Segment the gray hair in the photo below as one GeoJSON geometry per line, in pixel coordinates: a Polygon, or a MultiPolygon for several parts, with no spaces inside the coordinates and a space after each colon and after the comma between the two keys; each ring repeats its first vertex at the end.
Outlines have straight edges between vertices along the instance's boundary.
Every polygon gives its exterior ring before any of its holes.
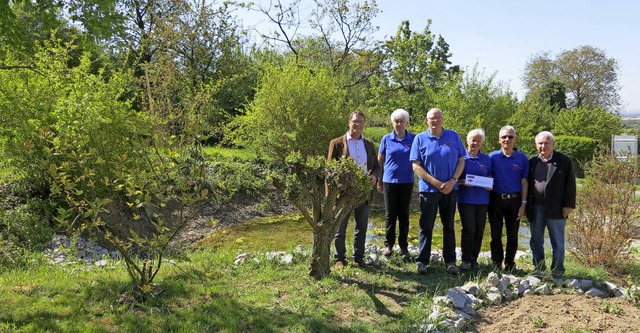
{"type": "Polygon", "coordinates": [[[390,117],[392,124],[395,120],[400,119],[404,119],[408,124],[410,116],[408,112],[406,110],[402,109],[396,109],[396,110],[392,112],[390,117]]]}
{"type": "Polygon", "coordinates": [[[467,135],[467,141],[476,136],[481,136],[483,142],[485,139],[485,133],[483,129],[482,128],[478,128],[470,131],[467,135]]]}
{"type": "Polygon", "coordinates": [[[514,127],[510,125],[505,125],[507,126],[503,126],[500,130],[499,133],[505,131],[509,131],[513,132],[513,135],[516,136],[516,132],[514,127]]]}
{"type": "Polygon", "coordinates": [[[549,137],[554,144],[555,142],[555,138],[551,132],[549,131],[541,131],[535,136],[534,140],[537,142],[538,139],[544,137],[549,137]]]}

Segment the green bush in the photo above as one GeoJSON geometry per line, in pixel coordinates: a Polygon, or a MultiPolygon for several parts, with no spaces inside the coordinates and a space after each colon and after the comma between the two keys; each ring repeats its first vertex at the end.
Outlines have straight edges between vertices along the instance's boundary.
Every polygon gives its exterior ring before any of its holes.
{"type": "Polygon", "coordinates": [[[266,167],[263,161],[256,159],[226,158],[215,154],[210,156],[209,169],[210,174],[207,178],[213,182],[227,194],[227,199],[232,199],[237,193],[247,194],[251,196],[258,196],[264,193],[267,186],[266,175],[266,167]]]}
{"type": "Polygon", "coordinates": [[[321,155],[326,156],[330,139],[345,133],[348,126],[348,115],[354,110],[350,107],[346,89],[342,88],[344,82],[328,70],[320,68],[306,68],[292,61],[284,65],[266,65],[260,77],[260,83],[254,101],[248,106],[246,115],[238,117],[231,123],[225,136],[232,139],[236,146],[245,147],[265,159],[283,161],[290,152],[298,151],[305,156],[321,155]]]}
{"type": "Polygon", "coordinates": [[[582,177],[584,173],[584,168],[587,162],[592,161],[596,146],[596,142],[593,138],[576,136],[569,136],[559,135],[555,137],[555,142],[554,149],[559,151],[567,155],[572,159],[577,176],[582,177]]]}
{"type": "Polygon", "coordinates": [[[20,246],[32,249],[38,249],[50,240],[55,231],[52,225],[53,208],[50,201],[41,199],[33,199],[28,202],[17,206],[7,210],[3,210],[0,219],[0,229],[7,239],[13,243],[20,246]]]}

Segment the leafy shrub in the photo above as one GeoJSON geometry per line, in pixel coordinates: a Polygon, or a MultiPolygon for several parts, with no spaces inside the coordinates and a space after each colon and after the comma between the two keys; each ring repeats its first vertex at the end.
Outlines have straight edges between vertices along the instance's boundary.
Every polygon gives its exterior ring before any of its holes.
{"type": "Polygon", "coordinates": [[[225,136],[233,141],[236,146],[248,148],[263,158],[283,161],[290,152],[299,151],[305,156],[326,155],[329,140],[345,132],[348,124],[348,115],[353,111],[349,106],[347,91],[342,88],[343,82],[329,71],[321,68],[313,69],[302,67],[292,61],[284,65],[267,65],[260,77],[260,83],[254,101],[248,106],[246,114],[235,119],[229,127],[225,136]]]}
{"type": "Polygon", "coordinates": [[[263,161],[256,159],[225,158],[220,155],[214,155],[210,157],[209,170],[210,174],[208,178],[227,194],[229,199],[239,193],[251,195],[263,194],[268,183],[265,179],[266,167],[263,161]]]}
{"type": "Polygon", "coordinates": [[[574,253],[580,262],[592,266],[614,267],[624,262],[628,254],[626,250],[629,240],[638,237],[634,224],[640,209],[640,202],[635,197],[635,166],[631,163],[619,161],[611,155],[599,155],[587,166],[585,179],[578,193],[576,211],[570,216],[568,238],[572,246],[570,250],[574,253]]]}
{"type": "Polygon", "coordinates": [[[25,203],[19,205],[8,210],[3,210],[0,219],[0,229],[10,241],[20,246],[33,249],[38,249],[50,240],[55,231],[51,224],[53,213],[53,207],[49,201],[41,199],[33,199],[25,203]]]}
{"type": "Polygon", "coordinates": [[[581,177],[585,174],[583,169],[587,162],[591,161],[596,147],[596,143],[594,139],[589,137],[569,136],[559,135],[555,137],[555,142],[554,149],[555,149],[564,153],[572,159],[577,176],[581,177]]]}

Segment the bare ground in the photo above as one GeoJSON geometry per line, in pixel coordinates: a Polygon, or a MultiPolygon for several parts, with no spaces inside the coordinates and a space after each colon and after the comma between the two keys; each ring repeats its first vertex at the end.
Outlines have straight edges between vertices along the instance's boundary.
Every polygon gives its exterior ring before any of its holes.
{"type": "Polygon", "coordinates": [[[500,306],[485,307],[479,310],[475,328],[477,332],[486,333],[529,332],[608,332],[615,333],[640,332],[640,309],[632,304],[627,300],[620,298],[612,298],[602,299],[573,294],[558,294],[549,296],[535,295],[528,295],[524,297],[500,306]]]}

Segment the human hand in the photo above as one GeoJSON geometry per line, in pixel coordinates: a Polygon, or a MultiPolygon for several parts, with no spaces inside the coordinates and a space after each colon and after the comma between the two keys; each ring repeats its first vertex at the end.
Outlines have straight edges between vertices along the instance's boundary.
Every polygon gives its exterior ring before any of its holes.
{"type": "Polygon", "coordinates": [[[565,219],[570,215],[573,210],[573,208],[567,207],[563,207],[562,210],[562,214],[565,219]]]}
{"type": "Polygon", "coordinates": [[[526,203],[523,202],[520,207],[518,211],[518,215],[517,220],[519,220],[525,216],[526,214],[526,203]]]}
{"type": "Polygon", "coordinates": [[[377,182],[377,190],[381,193],[385,192],[384,191],[382,182],[377,182]]]}
{"type": "Polygon", "coordinates": [[[449,194],[453,189],[456,181],[452,179],[448,180],[448,181],[441,183],[441,185],[439,189],[441,193],[445,194],[449,194]]]}

